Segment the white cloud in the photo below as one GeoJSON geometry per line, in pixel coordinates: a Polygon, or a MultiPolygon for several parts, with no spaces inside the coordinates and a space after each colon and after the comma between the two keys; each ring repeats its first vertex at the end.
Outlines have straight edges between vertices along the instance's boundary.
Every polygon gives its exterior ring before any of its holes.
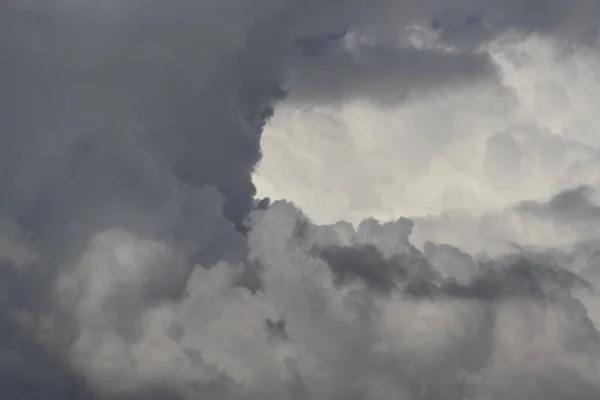
{"type": "Polygon", "coordinates": [[[545,199],[558,191],[583,183],[598,185],[598,175],[594,173],[599,146],[595,141],[596,104],[600,98],[600,88],[593,77],[600,71],[597,53],[585,47],[569,46],[535,36],[524,40],[509,36],[500,38],[489,46],[491,56],[500,70],[501,82],[490,81],[445,91],[434,91],[399,104],[382,106],[368,98],[337,102],[331,105],[316,105],[291,99],[279,105],[275,116],[267,126],[262,139],[264,156],[255,174],[259,195],[291,199],[317,221],[326,222],[349,219],[355,222],[369,216],[384,218],[436,214],[456,208],[482,213],[500,209],[527,199],[545,199]]]}

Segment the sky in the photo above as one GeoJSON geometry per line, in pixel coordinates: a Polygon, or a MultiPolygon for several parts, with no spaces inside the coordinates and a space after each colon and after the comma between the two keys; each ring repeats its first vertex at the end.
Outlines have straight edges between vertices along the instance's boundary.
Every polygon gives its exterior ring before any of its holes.
{"type": "Polygon", "coordinates": [[[600,228],[600,144],[596,132],[600,85],[599,3],[594,0],[404,0],[4,0],[0,5],[0,398],[8,400],[398,400],[555,400],[600,398],[600,228]]]}

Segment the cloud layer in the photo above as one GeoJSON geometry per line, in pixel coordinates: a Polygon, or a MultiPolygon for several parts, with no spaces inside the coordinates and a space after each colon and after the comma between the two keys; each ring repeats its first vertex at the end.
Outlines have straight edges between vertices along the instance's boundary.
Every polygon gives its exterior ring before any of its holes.
{"type": "Polygon", "coordinates": [[[597,87],[596,2],[516,2],[348,0],[173,1],[7,0],[0,7],[0,69],[3,79],[0,137],[0,389],[3,399],[93,400],[302,399],[418,400],[595,399],[600,395],[598,266],[598,145],[594,130],[597,87]],[[290,198],[271,203],[256,196],[255,183],[261,196],[290,198]],[[345,31],[326,41],[328,33],[345,31]]]}

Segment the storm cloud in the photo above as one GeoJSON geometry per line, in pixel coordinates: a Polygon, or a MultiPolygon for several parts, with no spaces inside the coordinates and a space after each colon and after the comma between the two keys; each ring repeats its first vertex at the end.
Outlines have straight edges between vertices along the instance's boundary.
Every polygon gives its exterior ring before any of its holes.
{"type": "MultiPolygon", "coordinates": [[[[593,143],[568,139],[568,128],[556,134],[519,112],[527,100],[507,82],[507,67],[528,59],[513,47],[544,39],[558,55],[572,55],[573,64],[590,66],[597,51],[596,2],[515,2],[347,0],[174,1],[5,0],[0,9],[0,397],[9,400],[378,399],[436,400],[591,399],[599,398],[600,312],[596,221],[599,214],[594,183],[585,180],[600,159],[593,143]],[[484,105],[513,120],[508,126],[496,123],[477,141],[485,151],[469,153],[482,159],[481,176],[497,191],[512,191],[514,183],[551,182],[532,199],[517,191],[498,210],[445,210],[428,215],[382,217],[388,202],[401,202],[378,188],[386,184],[405,185],[423,171],[437,171],[428,162],[453,155],[445,148],[469,124],[445,123],[446,111],[428,115],[437,133],[392,147],[397,134],[362,121],[347,124],[373,156],[369,164],[358,157],[352,135],[336,136],[342,123],[329,116],[341,108],[358,117],[379,106],[373,120],[428,101],[482,90],[478,103],[468,99],[451,112],[478,115],[484,105]],[[262,161],[278,155],[285,158],[276,172],[301,166],[284,180],[309,186],[330,204],[313,195],[320,208],[343,221],[318,221],[300,196],[271,202],[256,190],[262,161]],[[292,155],[272,151],[265,133],[291,114],[303,122],[299,135],[316,134],[326,145],[296,147],[292,155]],[[310,169],[341,170],[333,186],[310,169]],[[388,155],[407,164],[401,171],[386,163],[388,155]],[[361,212],[344,214],[345,205],[361,212]],[[526,170],[542,171],[527,179],[526,170]],[[297,43],[314,43],[309,51],[297,43]]],[[[551,98],[550,109],[575,100],[571,92],[550,82],[537,88],[551,98]]],[[[589,121],[572,118],[582,137],[589,133],[589,121]]]]}

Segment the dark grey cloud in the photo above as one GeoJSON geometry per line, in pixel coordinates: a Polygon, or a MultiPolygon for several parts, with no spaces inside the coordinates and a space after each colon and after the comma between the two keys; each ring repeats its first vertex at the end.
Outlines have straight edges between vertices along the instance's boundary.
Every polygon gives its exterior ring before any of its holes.
{"type": "Polygon", "coordinates": [[[568,4],[556,0],[547,2],[533,1],[524,2],[510,1],[500,5],[492,2],[488,2],[480,6],[477,15],[482,15],[481,24],[487,19],[491,26],[497,25],[498,29],[516,29],[528,34],[537,33],[554,35],[558,37],[567,37],[581,39],[594,34],[598,27],[596,19],[600,10],[598,3],[592,0],[581,0],[568,4]]]}
{"type": "Polygon", "coordinates": [[[338,44],[323,52],[321,56],[301,56],[292,69],[285,87],[299,100],[329,103],[344,100],[367,98],[376,102],[396,104],[416,95],[425,95],[432,90],[451,89],[462,85],[496,78],[496,71],[486,53],[453,53],[432,49],[403,48],[399,49],[388,47],[364,44],[352,50],[345,48],[338,44]]]}
{"type": "Polygon", "coordinates": [[[418,297],[432,297],[443,296],[489,302],[500,301],[514,297],[532,298],[543,300],[556,288],[565,289],[582,288],[591,289],[591,285],[583,278],[568,270],[563,269],[556,261],[556,255],[550,253],[513,255],[498,259],[482,259],[477,262],[467,255],[452,247],[444,244],[438,245],[428,242],[424,254],[411,245],[407,251],[387,257],[374,245],[335,246],[317,247],[313,249],[314,254],[325,261],[332,271],[336,282],[340,284],[349,284],[358,279],[377,291],[386,294],[396,291],[418,297]],[[458,263],[454,268],[468,271],[477,268],[477,272],[467,279],[459,282],[454,276],[444,277],[440,272],[448,263],[458,263]],[[443,261],[437,260],[445,250],[446,254],[443,261]]]}
{"type": "Polygon", "coordinates": [[[373,289],[387,293],[398,288],[398,283],[410,279],[410,275],[424,275],[428,273],[435,276],[434,272],[427,263],[425,259],[417,260],[413,257],[406,260],[401,256],[397,256],[390,260],[385,259],[379,250],[375,246],[367,245],[359,247],[331,247],[317,250],[317,254],[326,261],[332,270],[338,282],[343,284],[354,279],[360,279],[373,289]]]}
{"type": "Polygon", "coordinates": [[[532,213],[540,216],[554,218],[566,223],[592,222],[600,217],[600,206],[596,205],[590,197],[595,193],[592,187],[586,185],[582,185],[574,188],[563,191],[555,195],[547,203],[531,201],[524,202],[518,206],[518,209],[524,212],[532,213]]]}
{"type": "Polygon", "coordinates": [[[464,0],[449,2],[443,0],[422,2],[410,1],[399,5],[390,0],[371,3],[369,10],[362,10],[374,20],[380,20],[379,29],[366,22],[366,26],[384,35],[395,32],[415,22],[434,29],[440,36],[440,42],[466,49],[474,49],[506,33],[514,33],[525,36],[535,34],[548,36],[561,40],[566,39],[579,45],[597,42],[598,26],[597,19],[600,8],[595,0],[582,0],[566,3],[559,0],[547,1],[528,0],[524,2],[513,0],[502,2],[464,0]],[[398,18],[391,10],[398,11],[402,10],[403,16],[398,18]]]}
{"type": "Polygon", "coordinates": [[[173,243],[183,254],[179,263],[146,279],[145,288],[116,294],[106,307],[119,333],[131,338],[138,334],[140,320],[124,316],[139,309],[141,303],[155,304],[181,295],[191,267],[185,265],[192,260],[210,265],[217,260],[239,260],[244,254],[244,239],[234,230],[234,224],[240,228],[253,203],[254,189],[249,175],[260,156],[260,132],[275,99],[281,96],[277,75],[285,37],[264,34],[281,22],[276,18],[269,23],[269,14],[280,7],[265,4],[265,8],[246,14],[232,1],[232,15],[217,3],[181,2],[74,2],[57,0],[48,2],[6,1],[1,7],[0,37],[3,106],[0,112],[0,184],[3,188],[0,215],[21,231],[17,243],[25,239],[36,259],[23,265],[3,265],[3,309],[5,337],[1,347],[6,354],[2,391],[7,398],[87,398],[71,388],[81,373],[72,369],[67,353],[79,329],[69,307],[64,308],[56,287],[61,275],[74,269],[89,241],[105,229],[117,228],[173,243]],[[53,320],[50,350],[37,343],[41,320],[53,320]],[[18,328],[10,318],[18,312],[35,323],[18,328]],[[262,51],[264,56],[251,59],[250,55],[262,51]],[[122,309],[117,314],[108,308],[122,309]]]}
{"type": "MultiPolygon", "coordinates": [[[[300,47],[300,55],[294,62],[286,83],[291,93],[308,102],[334,102],[341,99],[366,97],[375,102],[400,102],[412,96],[425,94],[432,88],[447,87],[451,89],[466,82],[497,79],[497,72],[482,47],[506,33],[516,33],[522,36],[537,34],[562,40],[567,39],[567,43],[582,45],[596,42],[599,27],[597,21],[600,11],[600,6],[593,0],[580,0],[575,3],[530,1],[486,2],[467,0],[449,3],[444,1],[406,2],[401,5],[386,0],[367,2],[346,1],[347,18],[345,38],[327,41],[321,36],[307,37],[300,47]],[[428,46],[417,48],[403,38],[415,24],[434,32],[428,46]],[[385,44],[372,44],[379,39],[385,44]],[[354,42],[349,47],[343,42],[354,42]]],[[[335,26],[326,33],[336,33],[335,26]]]]}
{"type": "Polygon", "coordinates": [[[596,192],[591,186],[585,185],[579,185],[579,186],[559,192],[546,202],[534,201],[526,201],[516,206],[517,212],[525,217],[533,218],[547,222],[562,229],[567,232],[574,232],[576,235],[572,246],[576,248],[587,248],[595,246],[597,244],[600,232],[597,223],[600,216],[600,207],[596,203],[596,192]]]}

